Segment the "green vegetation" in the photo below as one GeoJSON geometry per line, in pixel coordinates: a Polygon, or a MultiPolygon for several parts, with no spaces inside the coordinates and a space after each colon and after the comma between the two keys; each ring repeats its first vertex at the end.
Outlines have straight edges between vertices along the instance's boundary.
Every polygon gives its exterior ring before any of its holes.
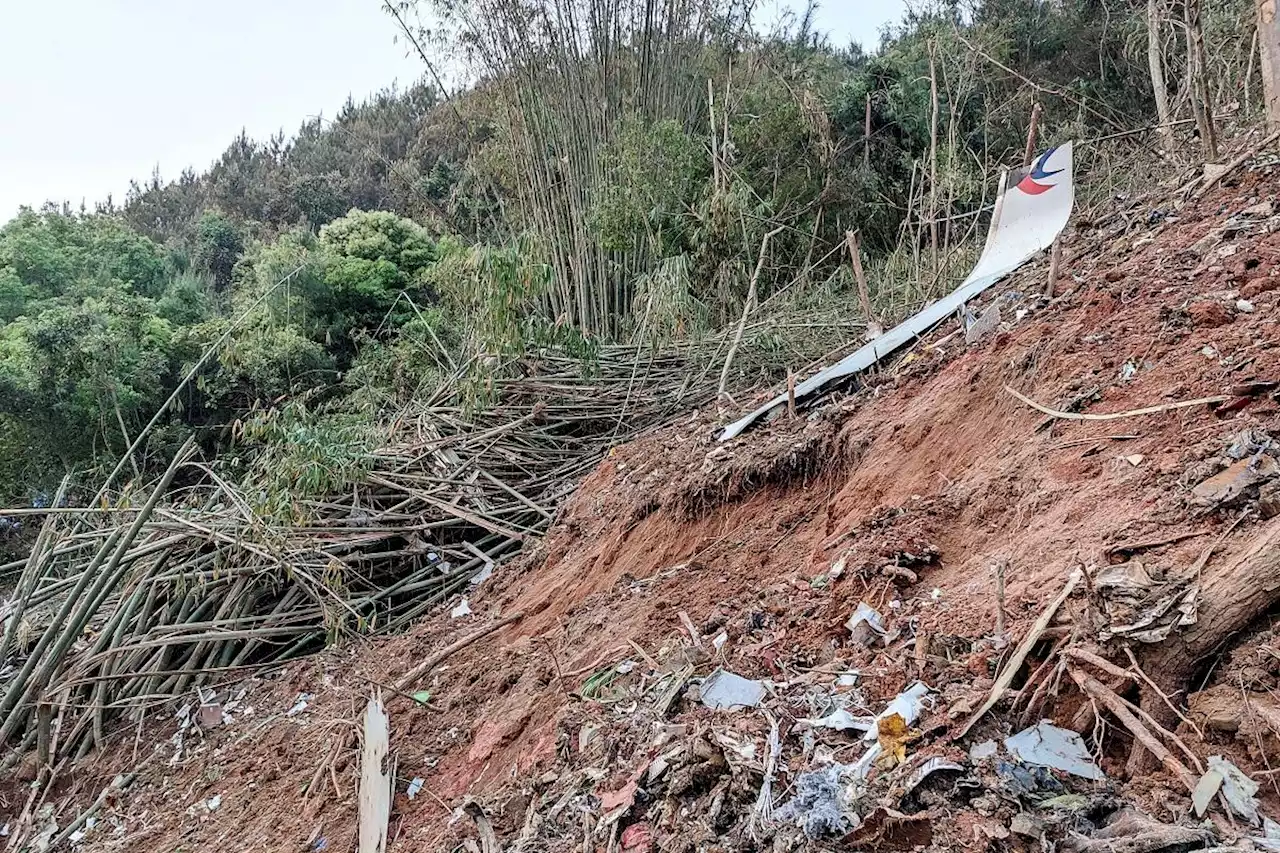
{"type": "MultiPolygon", "coordinates": [[[[1115,153],[1133,160],[1157,143],[1155,131],[1116,135],[1154,124],[1144,4],[1130,0],[986,0],[938,3],[887,32],[876,53],[824,43],[804,17],[777,34],[755,37],[737,0],[699,0],[667,5],[654,21],[651,3],[571,1],[575,15],[553,16],[547,3],[421,1],[396,6],[405,21],[417,10],[443,23],[439,43],[410,25],[407,34],[424,45],[457,44],[478,85],[448,96],[426,83],[347,105],[333,121],[310,121],[291,139],[236,139],[206,173],[136,184],[120,207],[109,201],[95,212],[25,211],[0,229],[0,502],[23,503],[52,492],[67,471],[87,482],[111,467],[209,348],[221,341],[125,469],[154,472],[189,432],[233,470],[275,491],[319,493],[359,466],[374,441],[370,425],[457,373],[474,378],[473,406],[482,408],[495,357],[552,347],[580,360],[586,372],[606,341],[660,346],[704,336],[737,321],[757,266],[759,302],[804,309],[812,318],[853,303],[844,232],[860,231],[877,313],[895,316],[948,288],[982,233],[978,216],[1000,166],[1020,161],[1033,100],[1045,106],[1038,143],[1116,137],[1080,152],[1083,169],[1115,153]],[[499,25],[518,10],[539,26],[499,25]]],[[[1212,96],[1248,119],[1261,93],[1249,90],[1249,0],[1213,0],[1203,9],[1212,96]]],[[[1176,120],[1192,113],[1182,35],[1162,34],[1176,120]]],[[[1186,124],[1182,128],[1176,159],[1194,152],[1186,124]]]]}

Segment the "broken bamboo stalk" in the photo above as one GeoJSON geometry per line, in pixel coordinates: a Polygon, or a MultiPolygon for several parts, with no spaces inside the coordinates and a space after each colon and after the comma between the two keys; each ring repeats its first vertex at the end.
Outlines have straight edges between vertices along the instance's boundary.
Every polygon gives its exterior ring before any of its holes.
{"type": "Polygon", "coordinates": [[[1058,419],[1097,421],[1115,420],[1161,413],[1191,407],[1221,403],[1227,401],[1231,397],[1219,395],[1119,412],[1102,414],[1063,412],[1044,406],[1025,396],[1006,384],[1004,390],[1023,403],[1051,417],[1058,419]]]}
{"type": "Polygon", "coordinates": [[[1140,744],[1158,758],[1164,767],[1183,783],[1189,791],[1194,791],[1197,780],[1187,767],[1180,762],[1130,710],[1116,694],[1092,677],[1077,668],[1069,667],[1068,672],[1082,691],[1111,711],[1140,744]]]}
{"type": "Polygon", "coordinates": [[[1077,567],[1069,576],[1062,590],[1036,620],[993,685],[987,699],[983,704],[953,736],[956,739],[963,737],[981,718],[997,704],[1011,685],[1022,665],[1061,606],[1072,593],[1083,577],[1083,571],[1077,567]]]}

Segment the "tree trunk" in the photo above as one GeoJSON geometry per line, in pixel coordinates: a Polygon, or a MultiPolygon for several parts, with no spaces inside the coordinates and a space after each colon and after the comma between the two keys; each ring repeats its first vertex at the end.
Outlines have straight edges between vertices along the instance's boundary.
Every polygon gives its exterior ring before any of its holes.
{"type": "Polygon", "coordinates": [[[1144,655],[1143,666],[1152,678],[1175,690],[1183,689],[1199,665],[1236,635],[1265,614],[1280,598],[1280,516],[1261,528],[1246,548],[1215,568],[1206,567],[1202,574],[1197,623],[1188,630],[1174,634],[1144,655]]]}
{"type": "Polygon", "coordinates": [[[1156,103],[1161,139],[1167,153],[1172,154],[1175,149],[1175,141],[1172,128],[1168,93],[1164,72],[1161,40],[1162,24],[1164,19],[1161,0],[1148,0],[1148,59],[1154,99],[1156,103]]]}
{"type": "Polygon", "coordinates": [[[1257,0],[1257,30],[1259,43],[1260,67],[1267,120],[1269,129],[1273,131],[1280,130],[1280,23],[1277,19],[1277,0],[1257,0]]]}
{"type": "Polygon", "coordinates": [[[1213,105],[1209,94],[1207,80],[1207,62],[1204,49],[1200,0],[1184,0],[1184,21],[1187,32],[1187,63],[1188,85],[1193,112],[1199,132],[1206,162],[1215,162],[1218,156],[1216,133],[1213,115],[1213,105]]]}

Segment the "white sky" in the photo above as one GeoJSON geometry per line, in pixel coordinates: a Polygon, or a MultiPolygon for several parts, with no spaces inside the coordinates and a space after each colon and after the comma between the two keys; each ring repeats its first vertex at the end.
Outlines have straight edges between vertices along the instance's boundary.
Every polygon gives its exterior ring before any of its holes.
{"type": "MultiPolygon", "coordinates": [[[[174,179],[185,167],[206,168],[242,128],[259,140],[283,129],[290,136],[308,115],[333,115],[350,94],[359,99],[396,81],[404,87],[422,74],[421,61],[407,57],[394,20],[383,11],[378,0],[9,0],[0,1],[0,223],[24,204],[36,206],[48,199],[91,205],[111,194],[121,203],[131,178],[143,182],[157,165],[164,180],[174,179]]],[[[840,47],[854,39],[874,48],[882,26],[901,17],[906,0],[825,0],[817,14],[818,25],[840,47]]],[[[760,19],[766,26],[791,0],[763,0],[760,19]]]]}

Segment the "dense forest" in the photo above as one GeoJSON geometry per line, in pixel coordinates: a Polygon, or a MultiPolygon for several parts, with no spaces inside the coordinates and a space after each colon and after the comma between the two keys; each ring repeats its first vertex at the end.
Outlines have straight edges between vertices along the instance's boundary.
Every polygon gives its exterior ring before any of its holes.
{"type": "Polygon", "coordinates": [[[953,0],[912,12],[872,49],[829,44],[803,15],[775,33],[760,33],[737,0],[598,3],[594,0],[424,0],[387,6],[408,47],[425,59],[423,82],[348,105],[331,121],[309,120],[291,138],[236,138],[207,172],[153,177],[91,211],[52,207],[24,211],[0,229],[0,499],[9,505],[47,502],[67,474],[86,484],[127,455],[127,472],[153,471],[194,428],[200,443],[244,477],[271,468],[273,484],[292,490],[320,489],[325,472],[370,440],[369,429],[449,371],[485,376],[504,354],[554,347],[574,354],[586,372],[600,343],[622,341],[654,347],[716,333],[737,320],[749,300],[812,317],[848,317],[854,301],[847,232],[857,232],[876,315],[889,320],[950,288],[971,258],[998,169],[1021,162],[1033,103],[1042,106],[1037,145],[1075,138],[1096,193],[1120,192],[1121,175],[1213,158],[1217,126],[1248,121],[1261,107],[1249,0],[953,0]],[[472,82],[454,92],[440,84],[433,60],[447,44],[472,82]]]}

